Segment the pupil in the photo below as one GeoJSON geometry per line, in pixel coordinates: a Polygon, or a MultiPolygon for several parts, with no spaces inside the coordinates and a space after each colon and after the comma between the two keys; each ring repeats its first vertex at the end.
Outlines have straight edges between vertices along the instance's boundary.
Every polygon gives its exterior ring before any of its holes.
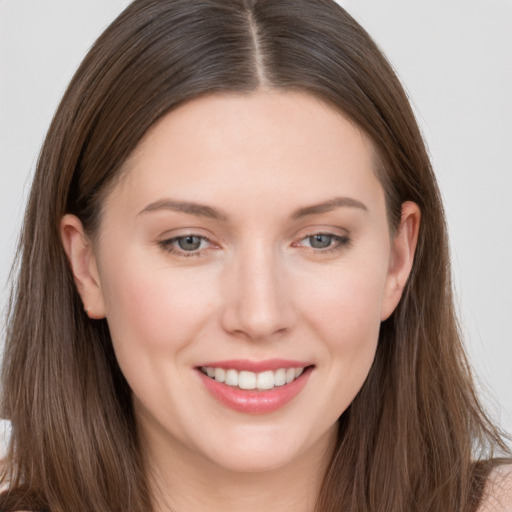
{"type": "Polygon", "coordinates": [[[310,243],[313,248],[324,248],[328,247],[331,243],[332,239],[331,235],[327,235],[319,234],[310,237],[310,243]]]}
{"type": "Polygon", "coordinates": [[[180,248],[181,249],[185,251],[192,251],[197,250],[200,246],[201,242],[201,238],[197,236],[186,236],[178,239],[178,244],[180,248]]]}

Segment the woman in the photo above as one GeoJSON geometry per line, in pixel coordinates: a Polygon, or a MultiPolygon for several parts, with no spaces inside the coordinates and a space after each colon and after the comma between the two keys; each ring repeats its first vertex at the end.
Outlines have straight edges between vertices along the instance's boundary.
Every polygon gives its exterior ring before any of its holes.
{"type": "Polygon", "coordinates": [[[3,413],[12,422],[12,437],[2,476],[9,488],[0,499],[1,510],[104,511],[273,510],[316,511],[505,510],[509,506],[507,467],[495,456],[510,452],[477,401],[462,348],[453,311],[443,210],[426,151],[405,94],[390,67],[364,30],[332,1],[135,0],[100,37],[73,78],[51,126],[40,157],[23,229],[19,279],[11,309],[3,371],[3,413]]]}

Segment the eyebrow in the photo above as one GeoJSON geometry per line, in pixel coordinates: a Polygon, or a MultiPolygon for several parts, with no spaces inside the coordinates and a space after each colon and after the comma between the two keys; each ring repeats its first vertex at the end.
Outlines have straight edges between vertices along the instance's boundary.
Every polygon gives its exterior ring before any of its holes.
{"type": "Polygon", "coordinates": [[[368,208],[361,201],[348,197],[336,197],[321,203],[301,208],[292,214],[292,218],[296,220],[308,216],[329,212],[342,207],[348,207],[357,208],[368,212],[368,208]]]}
{"type": "MultiPolygon", "coordinates": [[[[151,203],[141,210],[138,215],[160,210],[169,210],[226,222],[228,219],[228,215],[222,211],[209,206],[193,202],[172,200],[173,199],[163,199],[151,203]]],[[[335,198],[313,205],[300,208],[291,215],[292,219],[297,220],[307,216],[329,212],[338,208],[347,207],[357,208],[368,212],[366,205],[355,199],[348,197],[335,197],[335,198]]]]}
{"type": "Polygon", "coordinates": [[[163,210],[169,210],[212,219],[223,221],[227,221],[228,217],[227,215],[219,210],[209,206],[193,202],[180,201],[168,199],[153,201],[137,214],[139,215],[154,211],[163,210]]]}

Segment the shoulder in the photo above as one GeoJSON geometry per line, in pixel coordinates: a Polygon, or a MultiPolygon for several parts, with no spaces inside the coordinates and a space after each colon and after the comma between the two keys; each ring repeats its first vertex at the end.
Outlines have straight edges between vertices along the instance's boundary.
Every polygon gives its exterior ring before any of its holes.
{"type": "Polygon", "coordinates": [[[512,512],[512,464],[507,464],[495,468],[488,478],[485,488],[483,497],[478,512],[512,512]]]}

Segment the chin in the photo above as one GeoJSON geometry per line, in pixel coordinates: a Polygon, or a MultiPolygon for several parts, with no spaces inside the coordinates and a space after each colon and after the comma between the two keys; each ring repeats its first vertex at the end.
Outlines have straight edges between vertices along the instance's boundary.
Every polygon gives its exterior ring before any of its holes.
{"type": "Polygon", "coordinates": [[[272,449],[260,448],[257,452],[253,449],[249,450],[245,448],[237,449],[235,446],[227,450],[224,454],[216,456],[211,461],[218,467],[223,469],[228,472],[249,474],[279,471],[293,463],[297,455],[293,450],[286,451],[282,450],[278,451],[272,449]]]}
{"type": "Polygon", "coordinates": [[[244,429],[227,437],[221,442],[210,444],[207,456],[211,462],[227,471],[241,473],[257,473],[277,471],[300,464],[302,459],[311,461],[311,455],[315,453],[322,459],[327,456],[332,440],[335,436],[336,424],[319,438],[313,438],[306,432],[292,430],[288,428],[280,431],[274,428],[250,429],[244,429]]]}

